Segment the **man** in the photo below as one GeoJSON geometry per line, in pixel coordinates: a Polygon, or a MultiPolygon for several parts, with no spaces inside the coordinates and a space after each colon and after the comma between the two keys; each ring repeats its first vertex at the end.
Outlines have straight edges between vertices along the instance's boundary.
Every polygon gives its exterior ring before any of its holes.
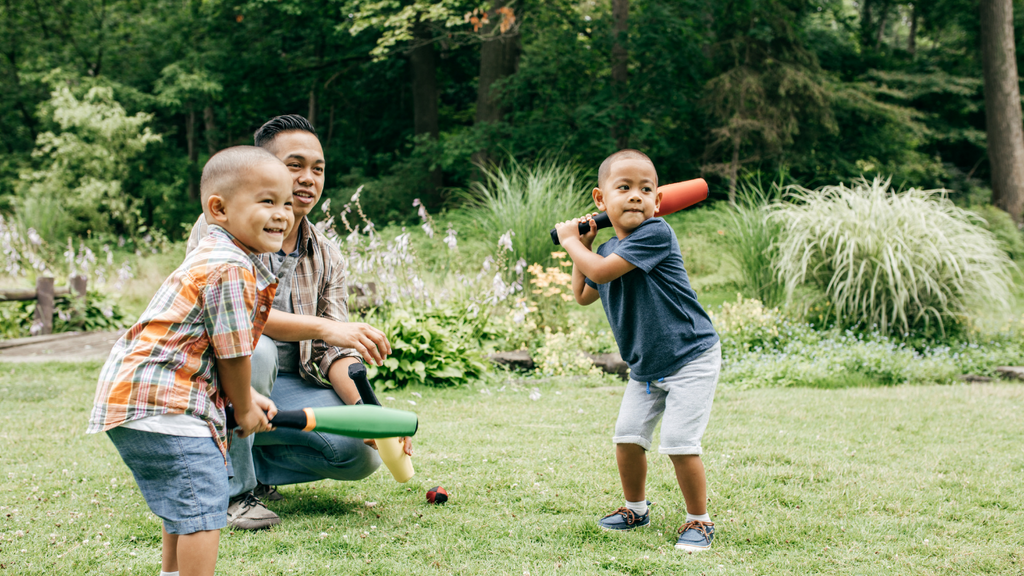
{"type": "MultiPolygon", "coordinates": [[[[385,334],[365,323],[347,323],[347,291],[340,250],[309,222],[307,217],[322,195],[326,162],[315,128],[303,116],[287,115],[273,118],[255,132],[255,144],[266,149],[283,161],[293,175],[293,210],[296,223],[285,238],[280,252],[261,256],[280,282],[263,334],[252,357],[252,387],[272,399],[280,410],[357,404],[359,393],[348,375],[348,367],[362,358],[379,366],[392,350],[385,334]]],[[[381,465],[372,442],[339,436],[281,429],[247,438],[234,438],[228,456],[233,469],[227,524],[238,529],[256,530],[280,523],[280,518],[263,504],[259,496],[275,501],[282,498],[271,485],[302,483],[328,478],[351,481],[367,477],[381,465]]],[[[187,248],[190,252],[208,232],[202,216],[193,227],[187,248]]],[[[406,451],[411,454],[411,443],[406,441],[406,451]]]]}

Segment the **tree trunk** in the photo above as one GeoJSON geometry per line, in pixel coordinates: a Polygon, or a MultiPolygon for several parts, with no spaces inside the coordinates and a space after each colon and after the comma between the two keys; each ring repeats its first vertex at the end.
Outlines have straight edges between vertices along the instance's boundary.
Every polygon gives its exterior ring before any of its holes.
{"type": "Polygon", "coordinates": [[[875,41],[875,49],[876,51],[880,49],[885,29],[887,17],[889,12],[889,4],[885,3],[882,7],[880,16],[878,22],[875,41]]]}
{"type": "Polygon", "coordinates": [[[861,0],[861,20],[860,24],[861,44],[862,48],[866,49],[869,44],[871,38],[872,22],[872,0],[861,0]]]}
{"type": "Polygon", "coordinates": [[[211,105],[207,105],[203,111],[205,135],[208,153],[211,156],[215,154],[218,150],[217,139],[217,132],[214,112],[211,105]]]}
{"type": "Polygon", "coordinates": [[[198,159],[198,150],[196,140],[195,126],[196,122],[196,115],[193,107],[189,106],[186,113],[186,137],[188,161],[188,192],[190,200],[194,201],[199,199],[198,159]]]}
{"type": "MultiPolygon", "coordinates": [[[[414,29],[414,47],[409,55],[412,74],[412,88],[414,115],[414,133],[418,136],[426,134],[432,140],[437,140],[439,132],[438,91],[436,77],[436,58],[434,46],[430,33],[421,22],[414,29]]],[[[439,169],[432,170],[423,192],[431,198],[433,205],[437,206],[437,193],[442,183],[442,175],[439,169]]]]}
{"type": "MultiPolygon", "coordinates": [[[[520,50],[519,43],[520,35],[516,32],[507,36],[490,37],[481,43],[475,123],[477,125],[500,122],[505,112],[498,99],[498,95],[494,93],[494,84],[500,80],[514,74],[517,69],[520,50]]],[[[490,22],[484,29],[484,36],[490,36],[499,25],[498,9],[506,5],[506,0],[495,0],[488,14],[490,22]]],[[[491,159],[486,147],[473,154],[472,161],[478,165],[485,164],[491,159]]]]}
{"type": "Polygon", "coordinates": [[[731,206],[736,206],[736,192],[738,176],[740,145],[741,147],[741,139],[737,136],[733,136],[733,152],[731,162],[729,169],[729,177],[728,200],[731,206]]]}
{"type": "Polygon", "coordinates": [[[992,203],[1008,212],[1020,224],[1024,210],[1024,135],[1013,27],[1012,0],[980,0],[980,26],[983,62],[988,155],[991,169],[992,203]]]}
{"type": "Polygon", "coordinates": [[[613,0],[614,42],[612,49],[612,86],[618,100],[617,115],[613,129],[613,134],[618,149],[628,148],[629,138],[629,130],[626,111],[627,105],[628,83],[628,53],[626,48],[628,29],[628,18],[629,0],[613,0]]]}
{"type": "Polygon", "coordinates": [[[314,85],[310,90],[309,94],[307,119],[314,128],[316,127],[317,103],[316,86],[314,85]]]}
{"type": "Polygon", "coordinates": [[[915,3],[911,8],[911,19],[907,50],[913,57],[916,53],[916,39],[918,15],[917,5],[915,3]]]}

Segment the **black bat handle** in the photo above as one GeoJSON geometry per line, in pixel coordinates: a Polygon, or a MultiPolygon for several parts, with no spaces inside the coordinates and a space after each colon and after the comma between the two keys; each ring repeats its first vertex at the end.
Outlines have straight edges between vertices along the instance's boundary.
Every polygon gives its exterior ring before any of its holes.
{"type": "MultiPolygon", "coordinates": [[[[606,212],[601,212],[594,217],[594,221],[598,230],[612,226],[611,225],[610,220],[606,212]]],[[[580,237],[590,231],[589,223],[585,220],[580,222],[578,228],[580,237]]],[[[555,245],[560,245],[556,229],[552,229],[550,233],[552,240],[555,245]]]]}
{"type": "Polygon", "coordinates": [[[355,384],[362,400],[364,404],[371,405],[381,406],[381,405],[374,392],[372,387],[368,381],[366,367],[361,363],[357,362],[350,365],[348,370],[349,376],[355,384]]]}
{"type": "MultiPolygon", "coordinates": [[[[280,427],[297,429],[302,430],[307,426],[308,420],[305,411],[301,410],[290,410],[288,411],[278,411],[274,418],[269,420],[270,424],[275,427],[280,427]]],[[[230,430],[239,427],[235,418],[233,406],[230,405],[225,408],[226,414],[226,428],[230,430]]]]}

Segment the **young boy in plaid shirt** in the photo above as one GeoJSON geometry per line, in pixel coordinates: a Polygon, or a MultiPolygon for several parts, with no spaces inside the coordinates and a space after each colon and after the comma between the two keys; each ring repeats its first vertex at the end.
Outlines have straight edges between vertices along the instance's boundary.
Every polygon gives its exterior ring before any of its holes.
{"type": "Polygon", "coordinates": [[[270,400],[250,389],[250,357],[264,327],[278,282],[256,255],[277,250],[294,222],[290,173],[281,161],[264,149],[241,145],[215,154],[204,167],[201,183],[203,208],[210,230],[194,252],[166,279],[139,320],[115,345],[100,375],[88,433],[106,432],[132,472],[150,509],[163,520],[162,575],[212,575],[215,568],[220,531],[227,523],[228,471],[226,464],[225,404],[233,403],[241,437],[271,429],[266,411],[272,419],[277,409],[270,400]]]}

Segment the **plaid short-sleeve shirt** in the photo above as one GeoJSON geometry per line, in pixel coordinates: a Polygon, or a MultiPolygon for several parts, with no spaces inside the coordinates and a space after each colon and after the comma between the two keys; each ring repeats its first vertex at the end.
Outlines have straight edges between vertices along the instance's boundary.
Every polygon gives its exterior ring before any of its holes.
{"type": "MultiPolygon", "coordinates": [[[[348,293],[346,285],[346,268],[339,248],[305,217],[295,224],[300,227],[302,242],[298,247],[299,259],[291,278],[291,300],[295,314],[312,315],[338,322],[348,322],[348,293]]],[[[360,356],[354,349],[332,346],[321,340],[299,341],[300,375],[304,380],[327,387],[331,385],[326,377],[333,363],[342,358],[360,356]]],[[[205,218],[201,215],[192,229],[187,248],[189,255],[208,233],[205,218]]],[[[259,257],[263,263],[270,266],[270,254],[264,254],[259,257]]]]}
{"type": "Polygon", "coordinates": [[[114,346],[100,374],[88,432],[98,433],[134,420],[165,414],[185,414],[208,423],[223,452],[226,448],[225,413],[226,398],[218,385],[215,358],[226,359],[251,355],[265,324],[277,286],[276,279],[257,255],[238,245],[227,231],[217,226],[211,226],[208,234],[177,270],[164,281],[140,319],[114,346]]]}

